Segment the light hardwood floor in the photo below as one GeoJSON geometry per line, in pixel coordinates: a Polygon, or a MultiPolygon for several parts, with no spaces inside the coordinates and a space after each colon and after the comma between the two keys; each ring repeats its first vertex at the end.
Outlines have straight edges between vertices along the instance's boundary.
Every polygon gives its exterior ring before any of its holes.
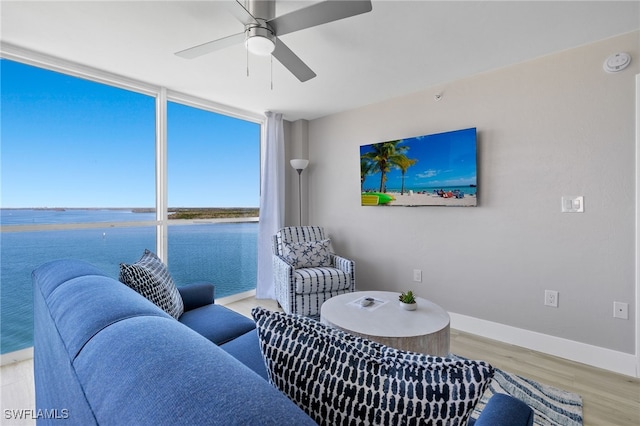
{"type": "MultiPolygon", "coordinates": [[[[451,352],[465,357],[487,361],[497,368],[581,395],[583,402],[584,426],[640,426],[640,380],[518,347],[451,329],[451,352]]],[[[6,420],[5,409],[28,409],[34,407],[32,359],[3,365],[1,369],[2,408],[0,425],[32,425],[34,421],[22,421],[6,420]]],[[[277,309],[275,302],[250,298],[228,304],[227,306],[246,316],[250,316],[251,309],[255,306],[260,305],[273,310],[277,309]]]]}
{"type": "Polygon", "coordinates": [[[451,329],[451,352],[466,357],[488,361],[495,367],[545,384],[579,394],[583,401],[583,415],[584,425],[604,425],[636,426],[640,425],[640,380],[538,352],[480,337],[451,329]]]}

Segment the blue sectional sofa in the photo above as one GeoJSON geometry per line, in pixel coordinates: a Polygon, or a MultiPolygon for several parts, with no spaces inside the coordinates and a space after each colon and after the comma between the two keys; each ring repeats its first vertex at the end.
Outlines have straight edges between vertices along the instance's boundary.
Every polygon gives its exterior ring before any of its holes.
{"type": "MultiPolygon", "coordinates": [[[[75,260],[59,260],[42,265],[33,272],[34,292],[34,368],[38,424],[60,423],[78,425],[189,425],[212,424],[237,425],[296,425],[315,424],[302,410],[268,382],[267,373],[260,349],[254,321],[213,302],[213,286],[202,283],[179,288],[185,307],[185,313],[177,320],[122,283],[107,276],[90,264],[75,260]]],[[[514,398],[493,396],[474,425],[531,425],[531,408],[514,398]]]]}

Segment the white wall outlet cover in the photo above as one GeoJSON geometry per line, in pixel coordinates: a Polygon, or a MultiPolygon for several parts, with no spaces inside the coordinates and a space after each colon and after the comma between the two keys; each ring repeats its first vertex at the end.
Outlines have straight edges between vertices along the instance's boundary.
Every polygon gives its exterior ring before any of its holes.
{"type": "Polygon", "coordinates": [[[558,291],[550,290],[545,290],[545,297],[544,304],[545,306],[558,307],[558,298],[559,294],[558,291]]]}
{"type": "Polygon", "coordinates": [[[603,67],[606,72],[612,73],[621,71],[625,69],[631,62],[631,57],[628,53],[624,52],[620,52],[612,55],[605,60],[603,67]]]}

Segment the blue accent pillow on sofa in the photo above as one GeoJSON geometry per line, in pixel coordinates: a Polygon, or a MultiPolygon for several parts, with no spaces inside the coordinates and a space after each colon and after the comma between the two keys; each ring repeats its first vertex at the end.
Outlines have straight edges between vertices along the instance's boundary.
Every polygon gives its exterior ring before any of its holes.
{"type": "Polygon", "coordinates": [[[120,263],[120,269],[119,280],[142,295],[161,308],[170,315],[177,319],[184,313],[184,306],[182,298],[166,266],[156,254],[146,249],[140,260],[133,264],[120,263]]]}
{"type": "Polygon", "coordinates": [[[493,367],[482,361],[458,360],[436,357],[395,349],[334,329],[309,318],[272,311],[259,307],[252,310],[270,381],[299,406],[319,424],[336,425],[340,424],[415,425],[421,424],[450,426],[465,425],[474,407],[484,392],[493,374],[493,367]]]}

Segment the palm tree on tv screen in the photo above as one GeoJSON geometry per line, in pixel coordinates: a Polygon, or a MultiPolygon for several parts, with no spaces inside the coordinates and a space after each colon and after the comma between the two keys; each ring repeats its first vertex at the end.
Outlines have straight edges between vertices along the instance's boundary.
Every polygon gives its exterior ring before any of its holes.
{"type": "Polygon", "coordinates": [[[408,146],[398,146],[403,140],[396,140],[371,145],[372,151],[363,154],[362,157],[371,160],[374,165],[373,172],[375,173],[379,171],[381,174],[379,191],[383,193],[386,192],[386,182],[387,178],[386,174],[390,171],[392,166],[396,164],[402,157],[407,158],[404,154],[408,149],[408,146]]]}
{"type": "Polygon", "coordinates": [[[371,174],[375,173],[374,170],[375,164],[369,159],[367,159],[363,157],[361,157],[361,192],[365,191],[364,190],[364,183],[368,175],[371,174]]]}
{"type": "Polygon", "coordinates": [[[394,165],[400,169],[402,174],[402,178],[401,195],[403,195],[405,191],[405,175],[408,169],[412,166],[416,164],[418,160],[416,159],[411,159],[405,156],[406,155],[402,155],[394,161],[394,165]]]}

